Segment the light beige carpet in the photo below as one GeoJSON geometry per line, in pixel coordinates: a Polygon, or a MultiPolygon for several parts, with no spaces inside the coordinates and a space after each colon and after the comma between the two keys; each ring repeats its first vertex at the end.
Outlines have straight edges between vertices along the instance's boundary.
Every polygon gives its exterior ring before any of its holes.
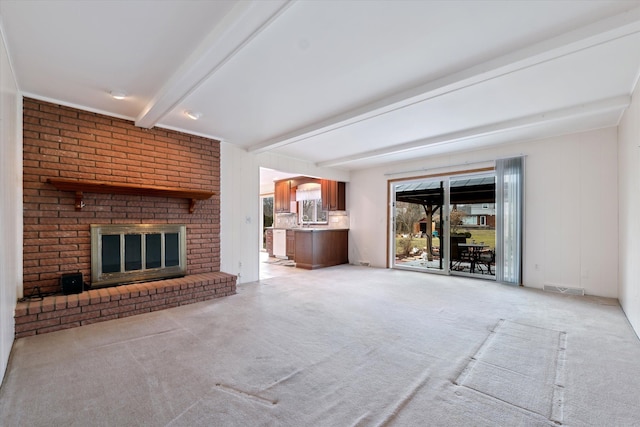
{"type": "Polygon", "coordinates": [[[566,333],[543,328],[529,326],[504,320],[500,320],[492,332],[455,382],[456,384],[529,413],[538,415],[562,425],[562,410],[564,406],[563,391],[564,365],[566,338],[566,333]]]}
{"type": "Polygon", "coordinates": [[[411,426],[556,426],[560,425],[631,426],[640,424],[640,344],[615,300],[554,294],[477,280],[344,265],[310,272],[284,267],[291,274],[239,286],[238,296],[17,340],[0,395],[0,425],[7,426],[382,426],[386,425],[411,426]]]}

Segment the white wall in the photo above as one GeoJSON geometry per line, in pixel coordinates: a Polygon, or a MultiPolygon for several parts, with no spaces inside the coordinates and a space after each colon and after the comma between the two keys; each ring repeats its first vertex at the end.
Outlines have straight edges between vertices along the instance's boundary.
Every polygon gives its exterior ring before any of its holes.
{"type": "Polygon", "coordinates": [[[436,168],[432,173],[475,168],[484,164],[446,169],[442,166],[461,164],[517,155],[525,155],[525,232],[523,281],[525,286],[541,288],[546,284],[582,288],[587,294],[611,297],[617,297],[617,263],[618,259],[617,230],[617,171],[616,127],[532,142],[505,145],[489,149],[430,158],[398,165],[351,172],[348,208],[350,212],[351,228],[349,245],[350,263],[370,262],[372,266],[382,267],[386,266],[387,246],[387,179],[426,175],[429,171],[402,175],[384,176],[389,172],[436,168]]]}
{"type": "Polygon", "coordinates": [[[259,241],[256,237],[260,234],[259,201],[259,167],[256,163],[256,157],[230,144],[222,143],[221,149],[221,271],[232,274],[239,275],[238,284],[258,280],[259,241]]]}
{"type": "Polygon", "coordinates": [[[261,229],[260,222],[260,197],[259,168],[264,167],[288,173],[313,176],[342,181],[348,181],[349,173],[345,171],[318,167],[311,163],[270,153],[258,154],[251,154],[230,144],[222,143],[221,148],[221,271],[232,274],[240,275],[238,284],[259,280],[259,258],[261,229]]]}
{"type": "Polygon", "coordinates": [[[0,267],[0,382],[3,378],[14,339],[14,314],[17,298],[22,296],[22,162],[22,102],[11,67],[0,22],[0,202],[0,267]]]}
{"type": "Polygon", "coordinates": [[[633,95],[631,105],[625,113],[619,127],[618,152],[619,220],[619,251],[620,255],[619,268],[619,299],[622,307],[636,332],[640,337],[640,191],[640,85],[637,85],[633,95]]]}

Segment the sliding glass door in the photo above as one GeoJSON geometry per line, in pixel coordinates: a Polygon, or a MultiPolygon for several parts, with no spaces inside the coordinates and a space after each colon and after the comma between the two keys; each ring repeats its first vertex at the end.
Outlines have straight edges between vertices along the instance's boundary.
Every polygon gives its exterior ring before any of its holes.
{"type": "Polygon", "coordinates": [[[445,205],[445,180],[419,180],[396,183],[393,188],[394,198],[393,206],[394,210],[393,221],[393,262],[395,267],[402,267],[422,270],[443,271],[447,268],[446,257],[443,252],[443,235],[445,214],[442,213],[445,205]]]}
{"type": "Polygon", "coordinates": [[[495,280],[496,274],[495,264],[496,244],[496,182],[495,173],[491,171],[480,174],[461,175],[398,181],[391,183],[392,205],[391,232],[392,250],[392,267],[399,268],[479,277],[495,280]]]}
{"type": "Polygon", "coordinates": [[[449,182],[449,224],[450,270],[452,274],[479,276],[485,278],[495,279],[496,218],[495,173],[480,175],[450,177],[449,182]]]}

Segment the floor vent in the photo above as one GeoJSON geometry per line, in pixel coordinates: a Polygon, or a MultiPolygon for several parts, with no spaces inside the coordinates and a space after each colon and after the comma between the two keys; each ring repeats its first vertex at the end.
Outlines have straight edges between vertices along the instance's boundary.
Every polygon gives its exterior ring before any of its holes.
{"type": "Polygon", "coordinates": [[[566,287],[555,285],[544,285],[543,290],[546,291],[565,294],[576,295],[580,295],[584,297],[585,293],[583,288],[578,288],[566,287]]]}

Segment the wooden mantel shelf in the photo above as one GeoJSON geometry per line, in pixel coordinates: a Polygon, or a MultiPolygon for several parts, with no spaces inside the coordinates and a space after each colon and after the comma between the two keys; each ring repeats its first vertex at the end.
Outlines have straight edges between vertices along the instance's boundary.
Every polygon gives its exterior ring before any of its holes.
{"type": "Polygon", "coordinates": [[[120,183],[96,181],[50,178],[46,181],[54,186],[59,190],[75,192],[76,196],[75,205],[75,210],[81,210],[84,205],[83,200],[83,192],[92,193],[99,193],[133,195],[159,197],[168,197],[190,199],[189,213],[193,213],[195,209],[196,200],[205,200],[211,198],[215,193],[210,191],[194,190],[179,188],[120,183]]]}

